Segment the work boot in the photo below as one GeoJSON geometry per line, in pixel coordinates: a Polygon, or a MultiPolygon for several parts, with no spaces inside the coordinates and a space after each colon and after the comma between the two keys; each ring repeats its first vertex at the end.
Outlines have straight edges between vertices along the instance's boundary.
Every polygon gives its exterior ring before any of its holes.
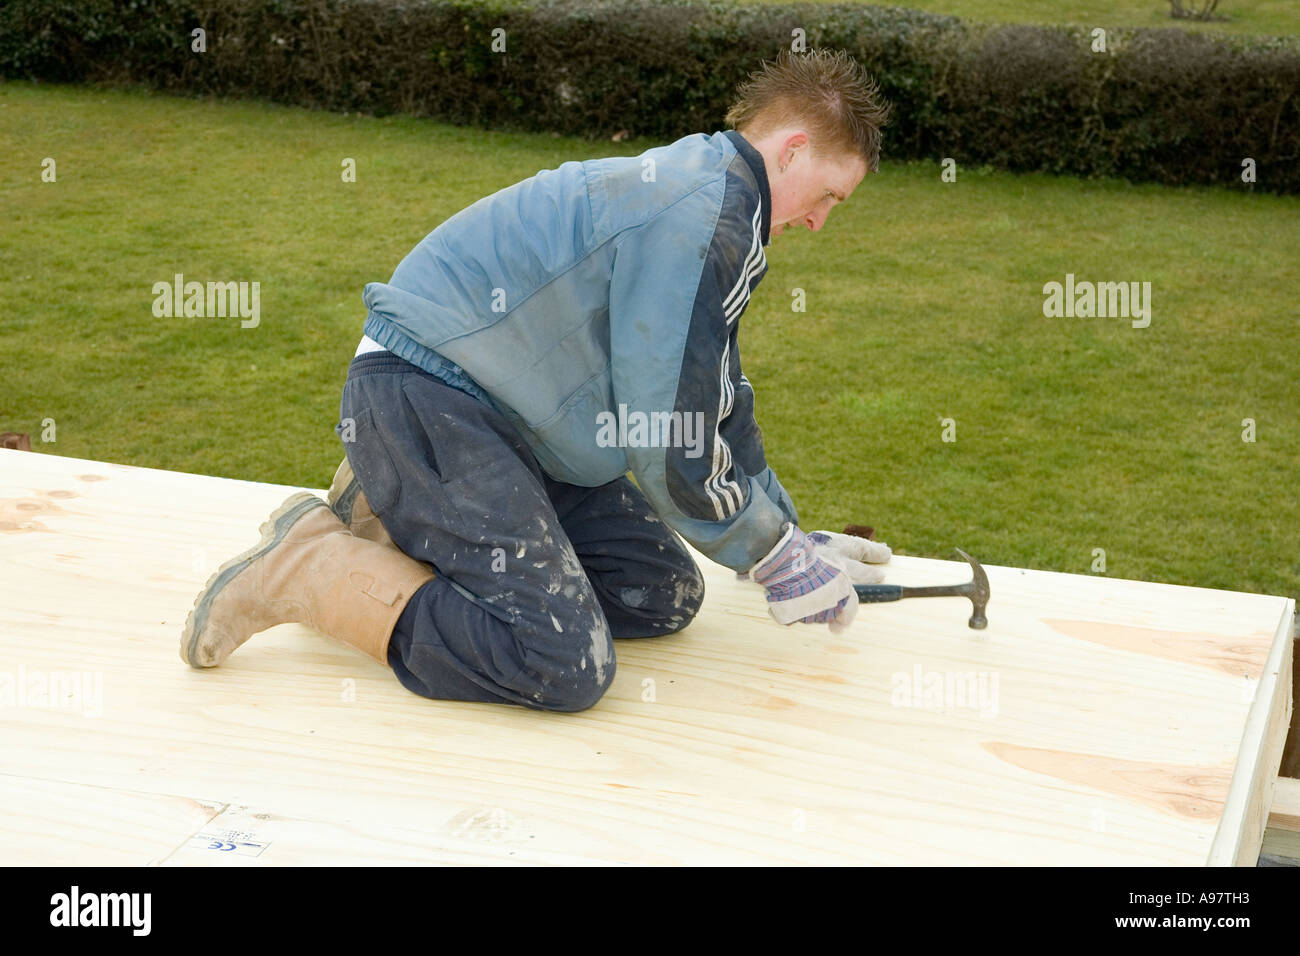
{"type": "Polygon", "coordinates": [[[376,514],[372,511],[346,457],[338,468],[328,492],[327,501],[338,517],[349,529],[353,535],[390,547],[396,547],[376,514]]]}
{"type": "Polygon", "coordinates": [[[395,624],[414,593],[434,576],[430,568],[399,551],[354,536],[320,497],[297,492],[278,507],[261,527],[261,540],[256,546],[225,563],[207,582],[187,620],[180,644],[181,657],[194,668],[216,667],[253,635],[280,623],[302,623],[353,647],[387,665],[387,647],[395,624]]]}

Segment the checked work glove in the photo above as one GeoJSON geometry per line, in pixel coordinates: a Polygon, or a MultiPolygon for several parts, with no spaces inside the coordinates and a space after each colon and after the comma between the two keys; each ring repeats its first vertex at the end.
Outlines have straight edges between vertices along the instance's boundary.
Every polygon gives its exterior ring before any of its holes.
{"type": "Polygon", "coordinates": [[[826,531],[815,531],[808,534],[808,538],[817,545],[819,554],[841,558],[839,564],[848,574],[854,584],[873,584],[883,582],[884,570],[870,565],[887,563],[893,554],[888,545],[861,537],[826,531]]]}
{"type": "Polygon", "coordinates": [[[793,524],[787,524],[785,533],[772,550],[751,569],[749,577],[766,588],[769,612],[776,621],[784,625],[795,623],[828,623],[832,633],[839,633],[846,629],[856,614],[859,602],[853,587],[854,582],[846,568],[846,560],[831,547],[823,547],[793,524]]]}

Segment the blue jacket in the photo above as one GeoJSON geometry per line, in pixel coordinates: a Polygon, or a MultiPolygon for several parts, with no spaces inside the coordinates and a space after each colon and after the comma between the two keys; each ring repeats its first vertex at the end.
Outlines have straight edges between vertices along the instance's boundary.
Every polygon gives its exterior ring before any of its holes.
{"type": "Polygon", "coordinates": [[[769,243],[770,192],[762,157],[739,133],[694,134],[635,156],[566,162],[485,197],[443,222],[404,258],[388,283],[367,283],[365,333],[398,356],[490,402],[518,429],[546,473],[565,483],[596,487],[630,472],[662,520],[708,557],[735,570],[747,570],[776,544],[786,521],[798,522],[792,503],[766,462],[750,384],[741,371],[738,341],[739,319],[768,266],[762,248],[769,243]]]}

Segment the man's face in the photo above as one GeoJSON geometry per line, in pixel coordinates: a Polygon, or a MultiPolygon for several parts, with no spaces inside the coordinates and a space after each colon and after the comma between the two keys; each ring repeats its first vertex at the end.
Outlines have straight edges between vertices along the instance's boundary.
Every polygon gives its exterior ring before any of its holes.
{"type": "Polygon", "coordinates": [[[797,134],[789,139],[781,151],[782,162],[787,163],[786,171],[769,177],[772,201],[770,237],[774,238],[787,229],[805,227],[815,232],[823,226],[832,208],[847,199],[866,174],[866,162],[858,156],[840,157],[815,153],[805,135],[797,134]]]}

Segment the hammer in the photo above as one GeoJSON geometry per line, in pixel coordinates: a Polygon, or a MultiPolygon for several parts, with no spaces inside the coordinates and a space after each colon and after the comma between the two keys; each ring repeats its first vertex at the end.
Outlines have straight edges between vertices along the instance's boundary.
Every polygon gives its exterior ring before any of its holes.
{"type": "MultiPolygon", "coordinates": [[[[971,581],[958,585],[910,587],[906,586],[881,584],[853,586],[861,603],[884,603],[912,597],[963,596],[971,598],[973,609],[968,624],[971,629],[984,629],[987,625],[985,611],[990,595],[989,584],[984,571],[977,561],[960,549],[953,549],[972,566],[973,576],[971,581]]],[[[862,537],[869,537],[869,534],[858,534],[862,537]]],[[[846,533],[855,533],[846,528],[846,533]]]]}

